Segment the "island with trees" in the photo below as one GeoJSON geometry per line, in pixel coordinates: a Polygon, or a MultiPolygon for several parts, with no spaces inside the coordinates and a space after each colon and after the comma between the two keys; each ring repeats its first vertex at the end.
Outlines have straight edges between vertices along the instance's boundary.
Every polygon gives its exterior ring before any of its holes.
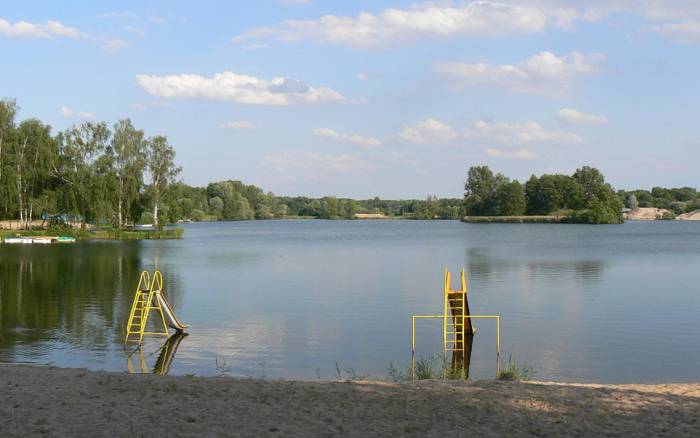
{"type": "Polygon", "coordinates": [[[533,174],[524,185],[499,173],[495,174],[486,166],[473,166],[468,171],[465,186],[465,206],[467,215],[462,219],[466,222],[541,222],[564,223],[615,224],[623,223],[622,212],[623,204],[620,198],[598,169],[586,166],[579,168],[571,176],[558,174],[545,174],[538,177],[533,174]]]}

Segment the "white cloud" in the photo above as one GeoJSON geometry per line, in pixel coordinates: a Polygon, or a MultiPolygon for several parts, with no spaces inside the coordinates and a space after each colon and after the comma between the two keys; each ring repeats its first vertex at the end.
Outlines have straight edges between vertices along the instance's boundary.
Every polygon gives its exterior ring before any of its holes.
{"type": "Polygon", "coordinates": [[[44,24],[35,24],[24,21],[20,21],[13,24],[3,19],[0,19],[0,33],[9,37],[28,38],[43,38],[47,39],[61,37],[75,39],[79,39],[84,35],[76,28],[67,26],[57,21],[48,21],[44,24]]]}
{"type": "Polygon", "coordinates": [[[228,129],[244,130],[253,129],[260,127],[259,125],[247,120],[238,120],[236,121],[231,121],[223,123],[220,126],[221,128],[228,129]]]}
{"type": "Polygon", "coordinates": [[[97,40],[101,43],[101,47],[106,51],[112,53],[125,48],[128,47],[128,43],[126,41],[119,38],[110,38],[106,39],[101,39],[97,40]]]}
{"type": "Polygon", "coordinates": [[[651,22],[641,26],[645,30],[655,32],[676,43],[685,44],[700,43],[700,2],[696,0],[587,0],[583,2],[579,0],[516,0],[521,4],[525,4],[547,10],[552,10],[559,8],[563,11],[569,10],[568,20],[570,24],[577,20],[582,20],[593,22],[604,20],[615,14],[636,16],[651,22]]]}
{"type": "Polygon", "coordinates": [[[695,0],[587,0],[583,3],[579,0],[530,0],[530,4],[535,4],[541,7],[572,7],[580,11],[580,16],[585,19],[595,21],[600,20],[614,14],[630,14],[653,20],[666,20],[681,19],[691,17],[700,17],[700,4],[695,0]]]}
{"type": "MultiPolygon", "coordinates": [[[[326,15],[314,20],[287,20],[277,26],[271,26],[254,28],[234,38],[234,42],[238,43],[252,40],[267,39],[284,42],[295,42],[308,40],[338,44],[356,47],[373,47],[406,40],[413,40],[426,37],[475,36],[500,36],[544,31],[548,24],[547,11],[535,6],[512,5],[491,1],[473,1],[459,6],[444,5],[428,2],[405,9],[388,8],[377,14],[363,12],[354,17],[330,15],[326,15]]],[[[561,21],[559,9],[556,7],[555,24],[561,21]]]]}
{"type": "Polygon", "coordinates": [[[309,152],[286,152],[284,153],[268,155],[261,160],[260,165],[273,171],[283,175],[291,180],[315,180],[338,173],[348,173],[368,169],[369,165],[358,158],[347,154],[333,155],[320,154],[309,152]]]}
{"type": "MultiPolygon", "coordinates": [[[[444,0],[440,1],[425,1],[406,8],[389,8],[377,13],[371,12],[362,12],[355,16],[325,15],[313,20],[287,20],[277,25],[254,28],[234,38],[236,43],[262,39],[289,43],[307,40],[357,47],[374,47],[409,40],[416,41],[427,37],[482,36],[501,36],[544,32],[547,28],[556,27],[570,31],[578,21],[601,21],[614,14],[631,15],[654,22],[668,22],[669,27],[660,26],[658,32],[680,33],[679,42],[696,41],[692,22],[700,20],[700,3],[696,0],[578,0],[476,0],[460,2],[444,0]]],[[[305,2],[305,0],[280,0],[288,2],[305,2]]]]}
{"type": "Polygon", "coordinates": [[[473,64],[454,62],[438,64],[434,68],[435,72],[447,79],[457,86],[485,86],[504,87],[516,92],[539,93],[549,94],[558,92],[570,86],[577,77],[591,74],[597,71],[597,66],[605,57],[601,54],[595,54],[587,55],[576,53],[560,57],[545,50],[515,65],[511,64],[497,65],[482,63],[473,64]]]}
{"type": "Polygon", "coordinates": [[[125,25],[123,28],[128,32],[143,36],[146,33],[144,29],[139,27],[129,25],[125,25]]]}
{"type": "Polygon", "coordinates": [[[584,140],[576,134],[564,132],[547,130],[537,123],[533,122],[512,123],[500,122],[491,123],[482,120],[474,123],[465,132],[463,137],[467,139],[473,139],[501,144],[512,145],[535,143],[580,143],[584,140]]]}
{"type": "Polygon", "coordinates": [[[661,24],[648,27],[648,29],[661,35],[679,44],[689,44],[700,43],[700,20],[688,20],[682,22],[661,24]]]}
{"type": "Polygon", "coordinates": [[[563,120],[570,123],[579,124],[590,124],[595,125],[604,124],[608,122],[607,117],[599,115],[589,114],[583,113],[574,109],[568,108],[562,108],[558,113],[559,117],[563,120]]]}
{"type": "Polygon", "coordinates": [[[95,115],[93,113],[85,111],[78,111],[77,114],[79,117],[87,119],[94,119],[95,117],[95,115]]]}
{"type": "Polygon", "coordinates": [[[312,0],[280,0],[281,3],[289,5],[310,5],[312,2],[312,0]]]}
{"type": "Polygon", "coordinates": [[[493,157],[502,158],[521,159],[530,160],[537,158],[537,154],[527,149],[513,149],[491,148],[487,148],[483,151],[488,155],[493,157]]]}
{"type": "Polygon", "coordinates": [[[362,146],[378,146],[382,144],[380,140],[375,138],[362,136],[355,134],[349,134],[341,133],[329,128],[318,128],[313,130],[313,134],[317,136],[331,139],[338,142],[352,144],[362,146]]]}
{"type": "Polygon", "coordinates": [[[366,73],[361,72],[357,74],[357,76],[358,80],[362,81],[366,81],[370,78],[369,77],[366,73]]]}
{"type": "Polygon", "coordinates": [[[413,125],[404,128],[399,135],[402,139],[415,143],[438,143],[447,142],[456,139],[457,135],[450,126],[438,120],[431,118],[418,122],[413,125]]]}
{"type": "Polygon", "coordinates": [[[247,75],[240,75],[230,71],[224,71],[209,78],[194,74],[185,74],[165,76],[146,75],[142,74],[136,76],[139,84],[149,94],[162,98],[184,98],[231,101],[243,104],[258,105],[280,105],[329,103],[346,101],[345,96],[330,88],[309,86],[301,81],[287,78],[275,78],[270,81],[247,75]]]}
{"type": "Polygon", "coordinates": [[[65,117],[70,117],[77,116],[78,118],[89,119],[94,119],[95,115],[93,113],[85,111],[75,111],[70,108],[65,106],[61,106],[60,111],[61,115],[65,117]]]}
{"type": "Polygon", "coordinates": [[[427,119],[405,128],[398,135],[405,140],[415,143],[421,143],[436,144],[459,140],[486,142],[493,144],[508,145],[555,143],[582,143],[581,137],[575,134],[564,132],[547,130],[535,122],[514,123],[478,121],[460,132],[454,129],[445,123],[435,119],[427,119]]]}
{"type": "Polygon", "coordinates": [[[20,21],[12,24],[8,21],[0,18],[0,34],[12,38],[45,39],[66,38],[76,40],[84,40],[98,42],[106,51],[113,51],[127,47],[127,42],[118,38],[106,38],[94,35],[81,31],[75,27],[67,26],[62,23],[57,21],[49,20],[44,24],[36,24],[25,21],[20,21]]]}
{"type": "Polygon", "coordinates": [[[165,101],[159,100],[153,100],[153,101],[142,103],[141,102],[130,104],[130,108],[138,110],[145,110],[151,107],[164,107],[168,105],[169,104],[165,101]]]}

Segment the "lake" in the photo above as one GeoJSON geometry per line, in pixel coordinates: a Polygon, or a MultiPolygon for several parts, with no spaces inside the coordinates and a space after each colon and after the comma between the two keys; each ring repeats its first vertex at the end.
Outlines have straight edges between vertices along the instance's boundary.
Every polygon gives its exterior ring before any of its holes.
{"type": "MultiPolygon", "coordinates": [[[[497,314],[502,316],[502,365],[509,361],[531,366],[537,379],[589,382],[667,382],[700,381],[700,222],[629,222],[623,225],[467,224],[454,221],[311,221],[202,222],[188,225],[182,240],[123,242],[83,242],[61,245],[0,245],[0,361],[37,363],[117,371],[153,369],[161,360],[165,338],[148,338],[141,351],[124,350],[123,335],[140,270],[161,269],[165,278],[165,293],[180,319],[191,326],[168,367],[171,374],[229,375],[274,378],[335,378],[339,367],[342,373],[384,377],[390,363],[405,369],[411,359],[411,314],[441,314],[443,269],[450,268],[456,288],[461,267],[468,272],[470,306],[473,314],[497,314]]],[[[468,367],[470,379],[492,378],[496,371],[496,328],[493,320],[478,320],[468,367]]],[[[440,320],[420,320],[417,329],[417,357],[442,357],[442,337],[440,320]]]]}

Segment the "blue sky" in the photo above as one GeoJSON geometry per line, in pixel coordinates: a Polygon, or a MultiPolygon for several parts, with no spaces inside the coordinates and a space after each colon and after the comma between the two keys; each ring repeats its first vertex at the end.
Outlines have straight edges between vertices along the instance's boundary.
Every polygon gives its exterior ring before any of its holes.
{"type": "Polygon", "coordinates": [[[15,98],[21,107],[20,118],[38,117],[60,131],[87,119],[113,122],[128,117],[149,135],[167,135],[183,168],[182,180],[195,186],[222,179],[240,179],[279,194],[292,195],[403,198],[422,198],[429,194],[460,197],[467,167],[482,164],[522,181],[532,174],[551,172],[570,173],[582,164],[599,167],[616,188],[650,188],[655,185],[698,187],[697,170],[700,159],[700,128],[697,118],[700,95],[700,2],[684,0],[595,0],[447,1],[425,2],[377,1],[273,0],[249,2],[5,1],[0,8],[0,96],[15,98]]]}

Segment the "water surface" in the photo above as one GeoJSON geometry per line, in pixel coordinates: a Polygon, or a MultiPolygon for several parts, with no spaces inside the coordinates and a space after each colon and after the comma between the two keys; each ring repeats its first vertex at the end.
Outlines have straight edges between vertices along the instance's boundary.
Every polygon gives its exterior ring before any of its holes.
{"type": "MultiPolygon", "coordinates": [[[[390,362],[404,367],[410,360],[410,315],[442,312],[442,271],[447,266],[456,273],[464,265],[469,275],[471,312],[502,315],[503,363],[511,356],[517,363],[531,365],[538,379],[609,382],[663,382],[700,380],[700,338],[700,222],[631,222],[623,225],[497,224],[466,224],[450,221],[261,221],[228,223],[201,223],[188,225],[183,240],[126,242],[82,242],[72,245],[0,245],[0,361],[50,363],[54,365],[123,371],[130,367],[121,341],[140,270],[160,268],[166,277],[166,294],[181,320],[192,325],[188,336],[182,340],[169,369],[170,373],[210,375],[225,372],[243,377],[334,378],[337,366],[382,378],[390,362]]],[[[495,323],[488,320],[478,321],[470,359],[469,378],[490,378],[496,371],[495,323]]],[[[417,343],[419,356],[442,355],[442,337],[439,321],[419,321],[417,343]]],[[[164,338],[148,339],[141,353],[128,356],[133,369],[156,367],[164,338]]]]}

